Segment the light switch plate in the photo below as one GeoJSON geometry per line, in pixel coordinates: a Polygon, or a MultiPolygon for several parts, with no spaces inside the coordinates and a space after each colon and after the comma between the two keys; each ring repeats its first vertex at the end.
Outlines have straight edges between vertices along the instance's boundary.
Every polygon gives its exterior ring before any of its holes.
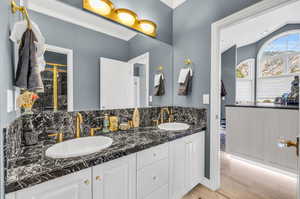
{"type": "Polygon", "coordinates": [[[204,94],[203,97],[203,104],[210,104],[210,98],[209,94],[204,94]]]}
{"type": "Polygon", "coordinates": [[[149,96],[149,102],[152,102],[152,96],[149,96]]]}
{"type": "Polygon", "coordinates": [[[9,113],[13,111],[14,109],[14,105],[15,103],[13,95],[13,90],[8,89],[7,92],[7,112],[9,113]]]}

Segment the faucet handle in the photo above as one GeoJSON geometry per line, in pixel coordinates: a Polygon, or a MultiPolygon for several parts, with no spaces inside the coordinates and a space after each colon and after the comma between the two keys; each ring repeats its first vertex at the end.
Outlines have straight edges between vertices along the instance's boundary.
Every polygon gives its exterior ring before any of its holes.
{"type": "Polygon", "coordinates": [[[58,132],[58,133],[49,134],[48,137],[56,137],[57,138],[57,142],[62,142],[63,140],[63,133],[62,132],[58,132]]]}
{"type": "Polygon", "coordinates": [[[94,136],[95,135],[95,131],[101,130],[102,128],[103,127],[98,127],[96,128],[90,128],[90,136],[94,136]]]}
{"type": "Polygon", "coordinates": [[[155,125],[158,126],[159,124],[159,120],[152,120],[155,125]]]}

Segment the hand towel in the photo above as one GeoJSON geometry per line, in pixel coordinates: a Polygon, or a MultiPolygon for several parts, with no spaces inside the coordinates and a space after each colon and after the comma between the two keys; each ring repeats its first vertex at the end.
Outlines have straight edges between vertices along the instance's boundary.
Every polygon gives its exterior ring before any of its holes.
{"type": "Polygon", "coordinates": [[[160,74],[156,74],[154,78],[154,87],[155,87],[159,86],[161,77],[163,80],[164,78],[162,73],[158,73],[160,74]]]}
{"type": "Polygon", "coordinates": [[[183,68],[185,69],[181,69],[180,72],[178,79],[178,83],[184,83],[189,72],[190,77],[191,76],[193,76],[193,72],[191,68],[183,68]]]}
{"type": "MultiPolygon", "coordinates": [[[[42,34],[37,24],[33,21],[31,21],[32,28],[31,28],[36,38],[35,43],[37,49],[36,53],[37,59],[38,60],[37,63],[40,68],[41,71],[45,70],[46,63],[44,58],[44,54],[46,50],[45,39],[42,34]]],[[[11,40],[18,45],[19,48],[23,36],[27,29],[28,25],[27,26],[27,21],[23,20],[24,21],[20,21],[14,24],[10,37],[11,40]]]]}
{"type": "Polygon", "coordinates": [[[17,70],[16,74],[15,85],[16,86],[22,89],[25,89],[30,90],[36,92],[43,92],[44,88],[40,71],[40,69],[37,64],[36,53],[36,47],[34,41],[36,41],[36,38],[33,31],[31,29],[27,29],[23,35],[22,38],[19,49],[19,57],[17,70]]]}
{"type": "Polygon", "coordinates": [[[164,78],[163,74],[160,74],[156,77],[159,77],[159,84],[157,84],[154,88],[154,96],[163,96],[165,93],[165,87],[164,78]]]}
{"type": "Polygon", "coordinates": [[[189,68],[184,68],[186,69],[181,69],[180,72],[178,80],[178,83],[184,83],[188,74],[190,70],[189,68]]]}
{"type": "Polygon", "coordinates": [[[182,96],[186,96],[190,94],[192,90],[192,77],[191,72],[189,69],[185,79],[184,83],[181,83],[179,84],[178,95],[182,96]]]}
{"type": "Polygon", "coordinates": [[[221,79],[221,97],[225,97],[227,94],[225,86],[223,81],[221,79]]]}

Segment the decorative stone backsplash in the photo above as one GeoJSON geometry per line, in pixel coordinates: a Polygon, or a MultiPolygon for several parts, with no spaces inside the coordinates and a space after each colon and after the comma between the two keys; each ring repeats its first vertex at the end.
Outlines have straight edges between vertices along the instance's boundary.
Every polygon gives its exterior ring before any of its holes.
{"type": "MultiPolygon", "coordinates": [[[[30,164],[30,159],[23,158],[18,158],[19,154],[30,153],[31,147],[25,147],[24,144],[24,134],[23,136],[24,129],[30,130],[34,133],[38,134],[38,142],[34,149],[38,145],[42,146],[50,142],[53,143],[55,142],[54,138],[49,138],[47,134],[57,132],[64,132],[64,138],[69,139],[74,137],[75,127],[75,117],[77,112],[54,112],[50,111],[48,112],[42,112],[31,115],[24,115],[14,121],[5,131],[5,153],[6,163],[5,167],[8,168],[14,167],[14,165],[26,164],[30,164]],[[16,163],[14,160],[21,161],[25,161],[16,163]]],[[[120,109],[118,110],[88,111],[80,111],[83,117],[82,136],[88,136],[90,128],[94,128],[102,126],[103,117],[106,113],[110,116],[117,116],[121,119],[131,119],[133,114],[133,109],[120,109]]],[[[204,109],[177,107],[169,107],[173,113],[175,121],[180,121],[195,125],[199,124],[205,127],[207,119],[206,110],[204,109]]],[[[143,127],[154,126],[153,120],[159,119],[160,107],[152,107],[150,108],[139,108],[140,114],[140,126],[143,127]]]]}

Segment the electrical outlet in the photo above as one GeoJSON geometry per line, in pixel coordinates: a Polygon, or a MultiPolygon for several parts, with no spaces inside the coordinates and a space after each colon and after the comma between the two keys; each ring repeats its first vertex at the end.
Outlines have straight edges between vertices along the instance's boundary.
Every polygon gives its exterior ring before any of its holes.
{"type": "Polygon", "coordinates": [[[14,105],[15,103],[13,95],[13,90],[8,89],[7,92],[7,112],[9,113],[13,111],[14,109],[14,105]]]}
{"type": "Polygon", "coordinates": [[[210,104],[210,98],[209,94],[204,94],[203,97],[203,104],[210,104]]]}

